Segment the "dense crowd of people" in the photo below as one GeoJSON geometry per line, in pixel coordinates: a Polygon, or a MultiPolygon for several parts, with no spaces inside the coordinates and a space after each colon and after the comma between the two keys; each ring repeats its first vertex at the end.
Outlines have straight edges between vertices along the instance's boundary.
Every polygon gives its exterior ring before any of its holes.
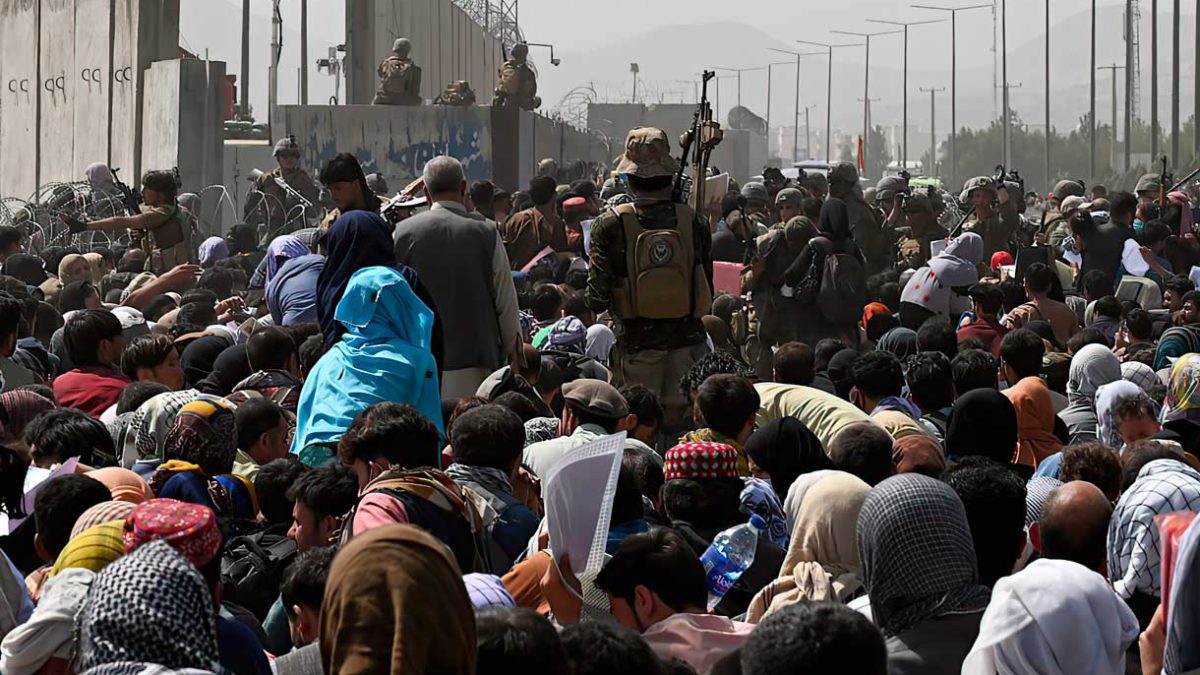
{"type": "MultiPolygon", "coordinates": [[[[19,227],[0,227],[0,664],[4,675],[301,674],[657,674],[1192,673],[1200,662],[1200,338],[1200,292],[1186,272],[1200,261],[1188,196],[1161,197],[1158,176],[1146,175],[1132,194],[1061,181],[1045,200],[1005,177],[971,179],[959,197],[900,176],[865,190],[852,164],[788,180],[777,170],[708,200],[699,213],[679,202],[666,133],[635,128],[612,175],[569,182],[546,160],[525,191],[510,193],[485,180],[469,184],[457,159],[438,156],[388,209],[352,155],[339,155],[319,172],[332,207],[321,224],[278,235],[267,223],[234,225],[227,236],[192,241],[194,213],[162,171],[146,175],[142,216],[62,218],[70,231],[133,232],[109,249],[36,245],[19,227]],[[598,571],[553,549],[545,490],[583,449],[617,434],[623,450],[604,501],[601,531],[575,533],[604,551],[598,571]],[[717,288],[714,264],[736,267],[738,287],[717,288]],[[730,545],[754,532],[736,570],[730,545]],[[1039,223],[1021,213],[1035,202],[1047,211],[1039,223]],[[967,215],[947,224],[948,206],[967,215]]],[[[299,176],[292,145],[283,147],[280,175],[299,176]]]]}

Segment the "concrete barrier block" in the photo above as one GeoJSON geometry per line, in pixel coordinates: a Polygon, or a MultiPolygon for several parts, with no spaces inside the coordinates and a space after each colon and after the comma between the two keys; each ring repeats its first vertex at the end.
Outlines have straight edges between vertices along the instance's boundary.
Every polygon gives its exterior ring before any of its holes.
{"type": "Polygon", "coordinates": [[[49,182],[79,180],[80,176],[73,171],[74,145],[74,97],[79,83],[75,69],[75,17],[73,0],[40,0],[40,23],[38,93],[40,99],[38,133],[39,143],[39,182],[43,184],[49,182]]]}
{"type": "Polygon", "coordinates": [[[0,0],[0,106],[0,196],[27,198],[35,191],[38,184],[38,108],[40,103],[38,73],[38,42],[39,0],[0,0]]]}

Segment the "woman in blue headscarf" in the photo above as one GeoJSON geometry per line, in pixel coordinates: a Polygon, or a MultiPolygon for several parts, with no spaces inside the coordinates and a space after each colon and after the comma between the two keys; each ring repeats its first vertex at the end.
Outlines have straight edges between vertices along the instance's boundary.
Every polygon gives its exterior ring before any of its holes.
{"type": "Polygon", "coordinates": [[[402,274],[415,294],[433,314],[432,349],[440,375],[442,360],[442,344],[441,325],[433,299],[419,281],[415,270],[398,262],[395,256],[393,240],[384,220],[375,212],[356,210],[340,216],[330,228],[320,243],[326,253],[326,260],[317,280],[317,317],[328,349],[340,340],[346,329],[334,316],[351,277],[358,271],[368,267],[381,266],[394,269],[402,274]]]}
{"type": "Polygon", "coordinates": [[[305,382],[297,409],[297,425],[292,449],[306,465],[320,465],[333,457],[333,448],[358,414],[375,403],[388,402],[410,404],[443,431],[438,372],[430,350],[434,315],[414,293],[403,273],[390,267],[374,266],[359,271],[349,280],[337,305],[335,318],[346,332],[315,365],[305,382]]]}

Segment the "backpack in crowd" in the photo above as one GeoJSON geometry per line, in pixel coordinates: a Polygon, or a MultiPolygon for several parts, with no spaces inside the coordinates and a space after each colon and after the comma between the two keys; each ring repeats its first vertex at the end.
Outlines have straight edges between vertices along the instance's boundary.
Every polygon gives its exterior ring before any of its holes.
{"type": "Polygon", "coordinates": [[[855,255],[843,253],[826,255],[817,300],[818,307],[827,320],[836,324],[853,324],[861,318],[863,309],[869,298],[866,281],[866,273],[861,260],[855,255]]]}
{"type": "Polygon", "coordinates": [[[295,541],[285,534],[263,531],[252,534],[236,537],[230,540],[225,547],[221,562],[222,598],[250,610],[261,622],[277,598],[284,571],[296,557],[298,549],[295,541]]]}
{"type": "Polygon", "coordinates": [[[694,227],[695,214],[688,206],[676,204],[676,227],[648,229],[640,225],[635,205],[626,204],[617,207],[614,211],[621,221],[625,236],[627,277],[613,293],[613,310],[618,319],[677,319],[689,317],[701,318],[711,306],[712,294],[702,263],[695,254],[694,227]]]}

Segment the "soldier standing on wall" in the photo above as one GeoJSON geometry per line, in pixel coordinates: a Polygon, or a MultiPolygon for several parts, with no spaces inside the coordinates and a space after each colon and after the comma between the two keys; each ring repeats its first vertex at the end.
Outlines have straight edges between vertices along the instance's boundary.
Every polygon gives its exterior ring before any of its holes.
{"type": "Polygon", "coordinates": [[[533,110],[540,106],[541,100],[537,95],[537,87],[536,74],[527,62],[528,48],[525,43],[518,43],[512,47],[509,60],[505,61],[500,70],[500,79],[494,93],[493,106],[504,106],[515,105],[526,110],[533,110]]]}
{"type": "Polygon", "coordinates": [[[409,57],[412,42],[405,38],[399,38],[394,43],[392,53],[381,62],[378,68],[380,83],[373,104],[381,105],[419,106],[424,103],[420,94],[421,78],[421,70],[409,57]]]}
{"type": "Polygon", "coordinates": [[[255,189],[248,195],[244,210],[244,219],[247,224],[264,225],[273,230],[281,230],[290,221],[299,226],[288,229],[298,229],[307,226],[308,219],[317,217],[316,206],[319,202],[319,190],[311,176],[299,167],[300,151],[294,137],[290,136],[276,143],[274,155],[278,165],[275,169],[258,177],[255,182],[255,189]],[[303,218],[295,218],[297,206],[304,206],[303,218]],[[280,180],[293,190],[295,194],[278,184],[280,180]],[[296,194],[308,201],[307,205],[303,204],[296,194]]]}

